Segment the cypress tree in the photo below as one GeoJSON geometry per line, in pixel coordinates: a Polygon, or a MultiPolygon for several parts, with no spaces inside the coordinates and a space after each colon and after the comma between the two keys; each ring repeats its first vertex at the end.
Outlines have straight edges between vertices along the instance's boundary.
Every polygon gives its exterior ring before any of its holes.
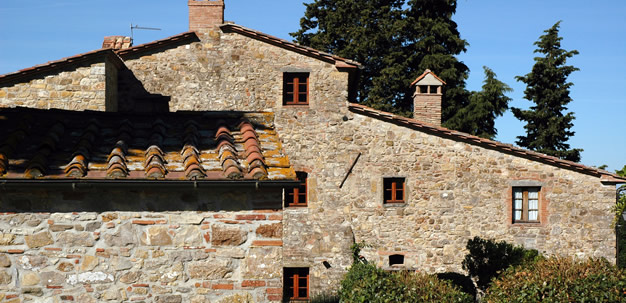
{"type": "Polygon", "coordinates": [[[454,116],[447,121],[448,127],[489,139],[494,139],[497,134],[497,130],[495,127],[495,120],[498,116],[502,116],[508,108],[508,104],[512,99],[504,94],[513,90],[508,85],[498,80],[495,73],[489,67],[484,66],[485,79],[481,91],[471,93],[469,104],[456,112],[454,116]]]}
{"type": "Polygon", "coordinates": [[[581,149],[571,149],[567,141],[575,133],[571,129],[575,118],[572,112],[564,114],[567,109],[566,105],[572,101],[569,91],[573,83],[567,82],[567,78],[570,74],[579,69],[566,64],[566,60],[579,52],[575,50],[567,51],[561,48],[562,37],[559,36],[560,20],[549,29],[534,43],[538,48],[533,52],[543,54],[539,57],[535,57],[535,63],[531,72],[523,76],[517,76],[516,80],[526,83],[525,98],[535,104],[528,110],[524,110],[517,108],[512,108],[513,113],[516,118],[525,122],[526,136],[517,136],[519,146],[567,160],[579,162],[581,149]]]}

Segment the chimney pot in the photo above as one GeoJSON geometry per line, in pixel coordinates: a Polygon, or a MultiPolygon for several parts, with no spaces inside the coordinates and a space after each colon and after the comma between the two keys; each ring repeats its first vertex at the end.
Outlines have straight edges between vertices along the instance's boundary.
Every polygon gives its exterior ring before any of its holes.
{"type": "Polygon", "coordinates": [[[130,37],[122,36],[107,36],[103,38],[102,48],[110,48],[116,50],[124,49],[132,47],[132,40],[130,37]]]}
{"type": "Polygon", "coordinates": [[[442,93],[442,87],[446,83],[438,77],[430,70],[426,69],[423,74],[418,77],[411,85],[416,87],[414,95],[414,114],[413,118],[419,121],[438,126],[441,126],[441,115],[442,93]]]}
{"type": "Polygon", "coordinates": [[[224,13],[225,5],[223,0],[188,0],[189,16],[189,30],[192,31],[200,32],[212,29],[224,23],[224,13]]]}

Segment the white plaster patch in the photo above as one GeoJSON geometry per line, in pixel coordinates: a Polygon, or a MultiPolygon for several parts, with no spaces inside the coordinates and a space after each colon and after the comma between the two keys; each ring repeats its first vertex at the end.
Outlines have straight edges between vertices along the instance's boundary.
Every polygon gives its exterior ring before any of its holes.
{"type": "Polygon", "coordinates": [[[81,273],[77,275],[70,275],[67,280],[67,284],[74,285],[78,283],[96,283],[113,282],[114,278],[111,274],[107,274],[102,272],[84,272],[86,273],[81,273]]]}

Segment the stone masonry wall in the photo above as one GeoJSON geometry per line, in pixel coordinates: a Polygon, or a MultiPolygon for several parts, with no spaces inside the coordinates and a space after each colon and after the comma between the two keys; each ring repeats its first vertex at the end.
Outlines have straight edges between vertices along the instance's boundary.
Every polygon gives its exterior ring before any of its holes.
{"type": "Polygon", "coordinates": [[[347,105],[348,73],[337,71],[335,66],[239,35],[210,31],[201,35],[202,41],[125,61],[127,65],[150,93],[171,96],[170,110],[218,110],[273,111],[284,148],[296,170],[308,172],[308,208],[285,208],[282,267],[310,267],[311,295],[336,291],[343,274],[351,264],[350,246],[355,240],[368,242],[373,248],[364,251],[365,256],[384,268],[391,254],[405,254],[405,267],[429,272],[460,271],[466,242],[474,236],[504,240],[537,249],[546,254],[564,254],[582,257],[605,257],[614,262],[615,237],[610,225],[615,192],[613,186],[603,186],[597,178],[435,136],[349,112],[347,105]],[[533,225],[511,224],[511,186],[517,181],[533,181],[542,183],[542,223],[533,225]],[[282,72],[291,68],[311,71],[310,106],[282,106],[282,72]],[[400,207],[384,207],[382,201],[382,178],[395,176],[406,177],[409,201],[400,207]],[[361,157],[344,185],[339,186],[359,152],[361,157]]]}
{"type": "Polygon", "coordinates": [[[0,297],[3,302],[197,302],[257,302],[280,301],[282,294],[282,268],[278,261],[282,255],[282,212],[280,208],[280,191],[193,189],[183,191],[163,190],[62,190],[31,190],[29,195],[18,189],[6,189],[0,193],[0,204],[4,212],[0,214],[0,297]],[[40,209],[50,209],[46,212],[35,212],[40,209]],[[36,211],[20,211],[20,209],[31,209],[36,211]]]}
{"type": "MultiPolygon", "coordinates": [[[[200,34],[202,41],[159,52],[145,54],[139,57],[126,59],[125,63],[148,92],[171,97],[170,111],[185,110],[212,110],[271,111],[282,106],[282,83],[283,71],[290,68],[310,71],[310,109],[335,108],[344,104],[347,97],[347,72],[341,72],[333,65],[237,34],[226,34],[216,31],[200,34]]],[[[125,101],[128,96],[121,96],[125,101]]]]}
{"type": "MultiPolygon", "coordinates": [[[[357,242],[364,241],[373,247],[364,251],[365,257],[382,267],[388,267],[388,258],[392,253],[405,255],[405,268],[429,272],[462,271],[461,265],[467,241],[475,236],[505,241],[537,249],[546,255],[568,255],[582,258],[603,257],[615,262],[615,234],[610,225],[612,217],[611,208],[615,202],[615,186],[601,184],[598,178],[520,158],[484,148],[439,137],[357,114],[347,113],[344,120],[331,119],[336,115],[329,113],[322,118],[317,111],[316,115],[302,114],[297,122],[282,115],[281,133],[292,162],[309,169],[309,207],[305,210],[285,209],[285,259],[293,242],[298,243],[297,239],[314,239],[320,232],[313,227],[330,221],[323,233],[329,234],[339,253],[342,245],[353,241],[348,233],[341,232],[344,227],[351,229],[357,242]],[[541,184],[541,224],[511,224],[511,187],[522,180],[541,184]],[[407,204],[389,207],[383,204],[383,177],[405,177],[408,195],[407,204]],[[340,189],[340,184],[358,153],[363,153],[344,185],[340,189]],[[298,225],[290,219],[300,215],[296,222],[311,222],[308,226],[298,225]]],[[[318,255],[313,246],[309,254],[318,255]]]]}
{"type": "Polygon", "coordinates": [[[107,82],[105,75],[105,62],[83,67],[79,67],[71,71],[63,71],[56,74],[39,76],[26,82],[4,87],[0,86],[0,107],[25,107],[45,109],[53,108],[71,110],[84,110],[105,111],[106,106],[106,95],[105,90],[107,82]]]}

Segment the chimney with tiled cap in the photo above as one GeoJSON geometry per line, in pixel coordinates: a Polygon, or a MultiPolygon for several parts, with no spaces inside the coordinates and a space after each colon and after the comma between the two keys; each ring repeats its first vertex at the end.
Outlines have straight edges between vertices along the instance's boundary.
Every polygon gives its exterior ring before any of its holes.
{"type": "Polygon", "coordinates": [[[189,30],[199,32],[209,30],[224,23],[224,13],[225,5],[223,0],[188,0],[189,16],[189,30]]]}
{"type": "Polygon", "coordinates": [[[105,36],[102,44],[102,48],[111,48],[115,50],[124,49],[126,49],[132,47],[132,41],[131,37],[121,36],[105,36]]]}
{"type": "Polygon", "coordinates": [[[419,121],[438,126],[441,126],[442,88],[446,83],[438,77],[431,71],[428,69],[411,84],[411,87],[415,86],[416,90],[413,96],[414,98],[414,111],[413,118],[419,121]]]}

